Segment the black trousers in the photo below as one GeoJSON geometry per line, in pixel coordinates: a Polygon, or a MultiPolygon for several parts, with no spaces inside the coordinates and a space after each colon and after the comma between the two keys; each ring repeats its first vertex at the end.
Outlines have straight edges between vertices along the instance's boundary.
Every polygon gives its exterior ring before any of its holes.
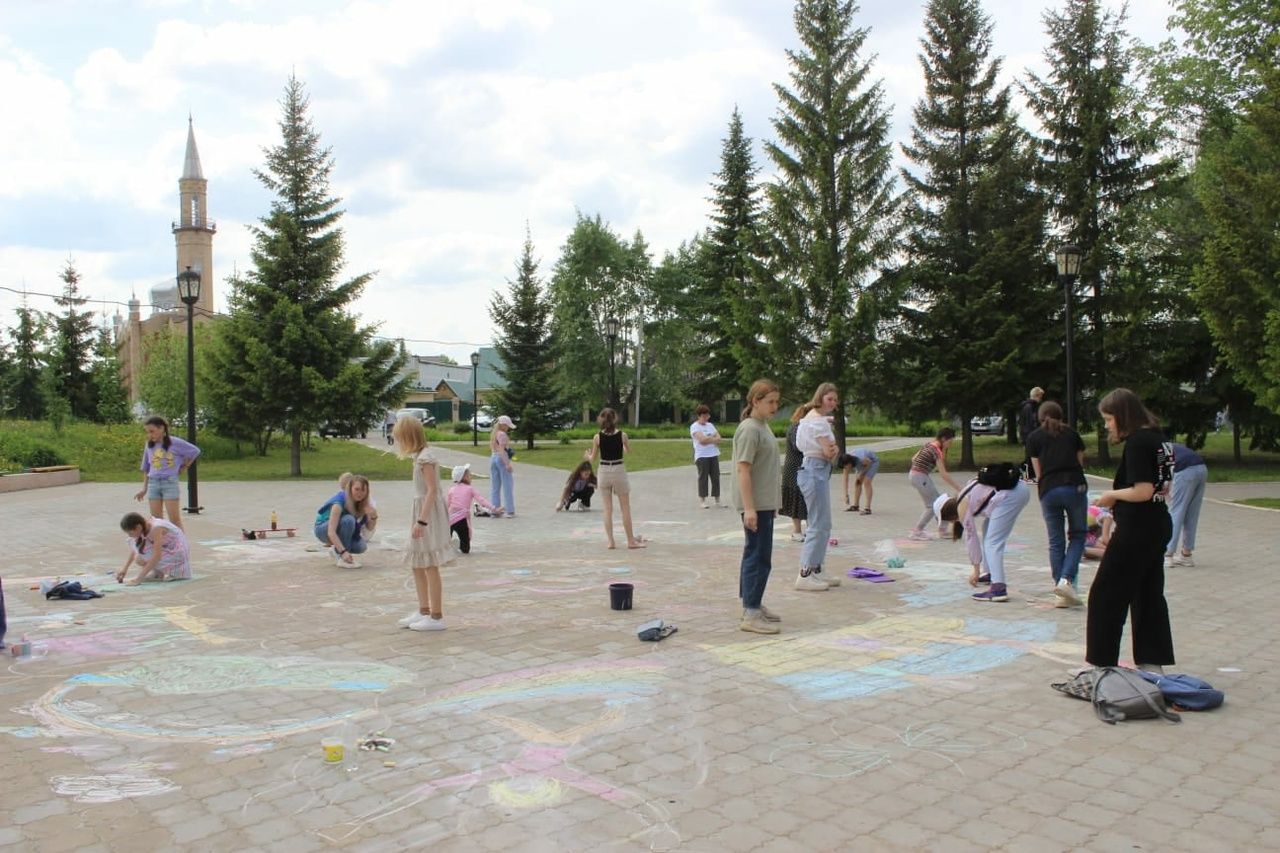
{"type": "Polygon", "coordinates": [[[463,518],[451,525],[451,532],[456,533],[459,538],[459,543],[460,551],[465,554],[470,552],[470,531],[467,518],[463,518]]]}
{"type": "Polygon", "coordinates": [[[1115,531],[1102,559],[1088,596],[1086,643],[1086,661],[1095,666],[1117,666],[1123,629],[1127,615],[1131,615],[1132,650],[1135,664],[1171,665],[1175,662],[1168,607],[1163,591],[1164,579],[1164,550],[1171,534],[1171,522],[1168,512],[1161,508],[1143,512],[1137,517],[1117,518],[1115,531]]]}
{"type": "Polygon", "coordinates": [[[720,456],[699,458],[695,460],[698,480],[698,496],[705,499],[708,495],[708,480],[710,484],[710,493],[712,497],[718,500],[720,496],[720,474],[719,470],[720,456]]]}
{"type": "Polygon", "coordinates": [[[565,504],[564,509],[571,507],[575,501],[580,501],[585,508],[589,508],[592,496],[594,493],[595,488],[589,485],[578,491],[570,491],[569,497],[565,504]]]}

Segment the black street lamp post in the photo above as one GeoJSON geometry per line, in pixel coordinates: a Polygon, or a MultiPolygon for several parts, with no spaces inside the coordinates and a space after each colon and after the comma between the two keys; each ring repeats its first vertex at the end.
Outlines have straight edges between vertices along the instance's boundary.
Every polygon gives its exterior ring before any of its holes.
{"type": "Polygon", "coordinates": [[[470,354],[470,360],[473,370],[473,447],[478,445],[478,369],[481,358],[479,351],[470,354]]]}
{"type": "Polygon", "coordinates": [[[1066,407],[1067,423],[1072,429],[1076,429],[1075,405],[1076,399],[1073,357],[1073,297],[1074,285],[1079,276],[1083,251],[1078,245],[1067,244],[1059,247],[1056,252],[1057,271],[1063,287],[1065,327],[1065,343],[1064,352],[1066,364],[1066,407]]]}
{"type": "Polygon", "coordinates": [[[617,409],[617,392],[615,358],[615,345],[620,327],[620,321],[615,317],[610,316],[606,321],[606,334],[609,344],[610,372],[610,395],[609,404],[611,408],[617,409]]]}
{"type": "MultiPolygon", "coordinates": [[[[194,445],[197,437],[195,393],[194,348],[194,307],[200,296],[201,284],[201,275],[190,266],[186,266],[185,270],[177,275],[178,292],[181,300],[187,307],[187,440],[194,445]]],[[[199,513],[197,463],[193,461],[187,471],[188,487],[188,505],[185,512],[192,515],[199,513]]]]}

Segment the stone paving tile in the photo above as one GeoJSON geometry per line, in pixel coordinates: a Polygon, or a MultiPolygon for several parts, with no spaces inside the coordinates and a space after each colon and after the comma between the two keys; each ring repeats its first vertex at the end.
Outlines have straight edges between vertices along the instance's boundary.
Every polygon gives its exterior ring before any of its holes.
{"type": "MultiPolygon", "coordinates": [[[[900,475],[882,475],[875,517],[838,517],[829,569],[878,564],[876,542],[893,538],[909,562],[890,585],[855,581],[818,595],[790,589],[799,548],[781,539],[766,600],[783,618],[783,634],[765,637],[737,632],[736,575],[742,536],[733,512],[692,512],[688,470],[632,474],[638,528],[655,542],[644,552],[604,551],[598,512],[477,520],[476,551],[444,569],[448,631],[432,636],[397,629],[393,622],[413,607],[412,583],[397,559],[405,537],[394,522],[379,532],[362,570],[337,571],[301,537],[250,543],[237,540],[239,528],[275,509],[285,518],[307,518],[327,487],[316,483],[201,484],[206,513],[189,520],[198,579],[126,590],[99,579],[108,596],[94,602],[46,602],[28,587],[54,575],[106,576],[123,558],[115,522],[132,504],[119,485],[89,484],[0,497],[0,512],[20,506],[28,528],[13,544],[4,576],[11,638],[28,634],[37,652],[0,670],[1,845],[23,850],[680,850],[687,851],[1276,849],[1280,712],[1274,705],[1280,659],[1270,618],[1280,600],[1268,568],[1274,560],[1273,516],[1211,502],[1204,509],[1196,569],[1170,571],[1166,584],[1181,665],[1228,691],[1226,707],[1173,725],[1159,721],[1103,726],[1087,706],[1046,688],[1081,662],[1084,612],[1051,608],[1042,523],[1033,506],[1016,524],[1008,560],[1014,600],[1005,605],[974,605],[959,544],[902,542],[916,501],[900,475]],[[351,752],[342,767],[324,767],[318,742],[349,718],[354,732],[385,730],[397,743],[387,756],[351,752]],[[634,626],[656,616],[680,626],[679,633],[657,645],[635,641],[634,626]],[[621,578],[636,584],[635,611],[610,612],[606,585],[621,578]],[[60,521],[74,515],[82,532],[67,544],[60,521]]],[[[559,488],[561,473],[520,466],[519,488],[528,501],[559,488]]],[[[404,481],[373,485],[385,519],[407,509],[410,488],[404,481]]],[[[1213,486],[1210,494],[1229,496],[1243,487],[1213,486]]]]}

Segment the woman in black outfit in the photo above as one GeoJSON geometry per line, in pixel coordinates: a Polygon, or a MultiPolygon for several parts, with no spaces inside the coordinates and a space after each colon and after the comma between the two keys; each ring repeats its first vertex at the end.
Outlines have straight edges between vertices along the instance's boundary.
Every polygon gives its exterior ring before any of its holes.
{"type": "Polygon", "coordinates": [[[781,505],[777,513],[789,517],[792,523],[791,541],[803,542],[802,524],[807,518],[807,505],[798,484],[798,473],[804,458],[796,443],[799,422],[812,407],[806,402],[795,409],[785,438],[785,452],[781,475],[781,505]]]}
{"type": "Polygon", "coordinates": [[[1163,550],[1171,535],[1171,520],[1164,501],[1172,475],[1172,455],[1155,418],[1132,391],[1120,387],[1106,396],[1098,406],[1112,443],[1124,442],[1123,456],[1110,491],[1103,492],[1096,504],[1112,510],[1117,525],[1092,584],[1088,599],[1086,661],[1095,666],[1116,666],[1126,614],[1130,612],[1134,664],[1139,668],[1157,673],[1175,662],[1167,602],[1164,593],[1163,550]]]}

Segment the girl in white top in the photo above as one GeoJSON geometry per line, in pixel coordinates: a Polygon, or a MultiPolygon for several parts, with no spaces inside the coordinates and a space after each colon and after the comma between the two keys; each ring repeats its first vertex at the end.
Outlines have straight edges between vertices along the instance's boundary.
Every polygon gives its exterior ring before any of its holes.
{"type": "Polygon", "coordinates": [[[804,457],[797,476],[797,482],[804,497],[808,519],[800,560],[799,573],[795,585],[797,590],[822,591],[840,584],[839,578],[832,573],[824,573],[822,568],[831,530],[830,479],[833,461],[839,452],[829,417],[839,403],[838,389],[831,383],[821,383],[810,402],[811,409],[799,423],[795,443],[804,457]]]}
{"type": "Polygon", "coordinates": [[[710,487],[710,494],[716,506],[720,506],[719,445],[722,437],[710,422],[710,408],[704,404],[698,406],[695,411],[696,419],[691,425],[690,430],[698,483],[698,492],[702,508],[709,508],[708,497],[708,483],[710,487]]]}

